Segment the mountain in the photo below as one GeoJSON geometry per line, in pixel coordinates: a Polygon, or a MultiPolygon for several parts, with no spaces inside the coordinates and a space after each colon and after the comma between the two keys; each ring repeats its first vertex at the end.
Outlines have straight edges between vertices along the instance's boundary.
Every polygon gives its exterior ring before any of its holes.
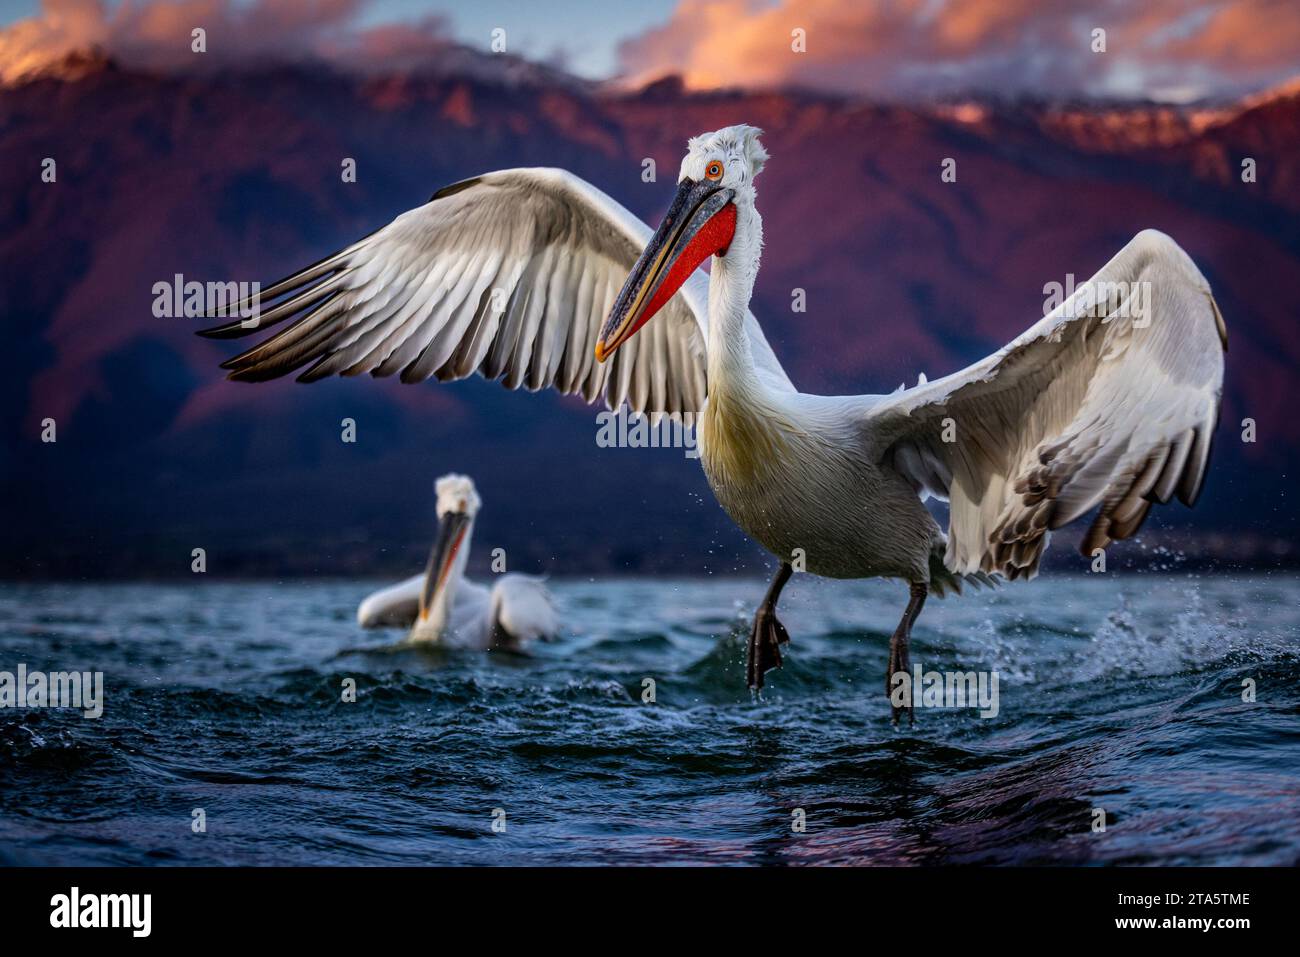
{"type": "MultiPolygon", "coordinates": [[[[485,500],[477,552],[504,546],[511,570],[713,572],[759,569],[766,561],[715,506],[699,468],[679,450],[597,449],[597,410],[555,395],[512,394],[491,383],[407,386],[369,379],[249,386],[225,382],[217,366],[231,348],[193,336],[201,320],[153,316],[154,284],[183,278],[269,282],[369,232],[447,183],[501,166],[552,165],[574,170],[651,222],[665,210],[687,136],[742,120],[763,128],[772,159],[758,183],[767,244],[753,308],[797,385],[811,392],[878,391],[950,372],[998,347],[1043,314],[1047,282],[1083,281],[1144,226],[1170,232],[1198,262],[1214,287],[1231,335],[1225,405],[1207,489],[1197,510],[1159,509],[1126,559],[1147,560],[1158,544],[1231,561],[1291,561],[1298,522],[1287,498],[1300,440],[1289,397],[1300,348],[1300,231],[1296,224],[1300,98],[1288,90],[1230,107],[1172,109],[1168,106],[962,102],[906,108],[796,92],[689,93],[670,79],[631,93],[561,81],[553,70],[499,77],[480,69],[362,75],[296,64],[186,76],[128,70],[91,54],[60,70],[0,90],[0,310],[5,326],[3,494],[10,507],[0,573],[9,577],[188,574],[192,548],[205,548],[211,574],[397,573],[419,567],[432,530],[432,478],[452,468],[474,474],[485,500]],[[1241,182],[1241,159],[1256,159],[1257,182],[1241,182]],[[943,159],[956,159],[957,182],[940,180],[943,159]],[[342,419],[356,421],[357,442],[341,442],[342,419]],[[57,442],[41,442],[42,420],[56,421],[57,442]],[[1242,442],[1242,419],[1255,420],[1258,441],[1242,442]],[[343,159],[356,160],[357,182],[342,181],[343,159]],[[807,312],[791,311],[793,289],[805,290],[807,312]],[[42,182],[44,159],[56,160],[57,181],[42,182]],[[656,182],[642,182],[643,160],[655,160],[656,182]]],[[[1055,562],[1078,568],[1078,558],[1058,547],[1055,562]]]]}

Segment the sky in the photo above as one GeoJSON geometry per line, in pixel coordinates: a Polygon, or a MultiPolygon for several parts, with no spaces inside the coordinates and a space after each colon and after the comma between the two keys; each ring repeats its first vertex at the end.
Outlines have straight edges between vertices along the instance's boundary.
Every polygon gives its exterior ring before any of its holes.
{"type": "Polygon", "coordinates": [[[186,47],[190,26],[202,22],[214,37],[207,64],[293,55],[330,58],[357,68],[425,63],[450,40],[486,51],[496,28],[505,29],[507,52],[562,66],[584,77],[638,83],[677,72],[691,88],[797,86],[844,94],[902,98],[969,93],[1187,101],[1236,97],[1289,81],[1300,71],[1300,2],[1293,0],[623,0],[58,0],[0,0],[0,80],[11,80],[82,45],[97,44],[126,63],[185,69],[196,63],[186,47]]]}
{"type": "MultiPolygon", "coordinates": [[[[547,2],[543,0],[378,0],[365,4],[357,22],[368,27],[396,21],[415,21],[432,14],[446,18],[452,37],[470,46],[486,47],[493,28],[508,24],[511,44],[531,59],[549,60],[562,53],[567,69],[594,80],[612,75],[618,68],[618,45],[621,40],[668,22],[675,6],[675,0],[583,0],[579,2],[547,2]]],[[[40,0],[0,0],[0,26],[40,14],[40,0]]]]}
{"type": "Polygon", "coordinates": [[[468,45],[483,46],[495,27],[506,23],[517,35],[520,51],[533,58],[549,59],[557,52],[562,53],[569,70],[590,78],[604,78],[618,71],[618,41],[668,22],[675,5],[674,0],[588,0],[576,3],[547,3],[542,0],[468,0],[452,3],[423,0],[380,0],[362,16],[367,23],[415,17],[433,10],[447,18],[454,37],[468,45]]]}

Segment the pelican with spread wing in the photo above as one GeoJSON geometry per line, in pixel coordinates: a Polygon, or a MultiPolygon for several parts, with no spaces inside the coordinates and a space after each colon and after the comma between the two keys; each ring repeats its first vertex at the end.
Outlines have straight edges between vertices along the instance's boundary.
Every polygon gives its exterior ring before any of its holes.
{"type": "Polygon", "coordinates": [[[721,506],[779,561],[775,577],[755,616],[748,647],[748,684],[758,689],[789,637],[775,613],[796,554],[810,572],[831,578],[887,577],[907,583],[911,598],[891,640],[886,692],[895,673],[909,670],[909,633],[928,595],[959,590],[963,583],[1034,576],[1051,531],[1096,508],[1083,542],[1085,554],[1136,533],[1153,503],[1194,503],[1202,487],[1221,396],[1226,333],[1208,283],[1174,240],[1152,229],[1138,233],[1092,280],[1000,350],[960,372],[888,395],[826,396],[796,391],[749,309],[763,238],[754,182],[767,158],[756,129],[737,125],[690,140],[671,205],[654,233],[618,203],[571,173],[551,168],[495,171],[448,187],[387,226],[265,290],[259,316],[206,331],[214,338],[240,336],[292,319],[291,325],[224,364],[233,379],[257,383],[303,368],[300,381],[367,372],[411,382],[482,375],[514,389],[551,387],[639,412],[684,414],[696,421],[703,468],[721,506]],[[928,494],[948,499],[946,535],[922,501],[928,494]]]}
{"type": "Polygon", "coordinates": [[[391,626],[410,627],[410,643],[438,643],[453,647],[519,649],[533,640],[554,638],[558,632],[558,620],[548,591],[539,578],[512,573],[499,575],[490,588],[467,579],[465,573],[475,519],[482,504],[473,482],[467,475],[449,474],[438,479],[435,486],[439,529],[424,573],[369,595],[357,609],[358,624],[366,628],[391,626]]]}

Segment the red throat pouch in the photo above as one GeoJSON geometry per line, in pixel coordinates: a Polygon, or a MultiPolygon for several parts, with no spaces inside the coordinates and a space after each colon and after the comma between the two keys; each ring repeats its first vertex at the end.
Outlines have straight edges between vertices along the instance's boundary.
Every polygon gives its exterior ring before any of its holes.
{"type": "Polygon", "coordinates": [[[662,307],[702,263],[711,256],[725,252],[733,240],[737,221],[737,211],[734,203],[729,202],[709,219],[677,258],[642,314],[637,324],[638,329],[662,307]]]}

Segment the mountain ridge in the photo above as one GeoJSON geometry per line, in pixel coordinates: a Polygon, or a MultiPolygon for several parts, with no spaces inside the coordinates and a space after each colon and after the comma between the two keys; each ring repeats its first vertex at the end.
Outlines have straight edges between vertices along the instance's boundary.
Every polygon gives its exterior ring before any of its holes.
{"type": "Polygon", "coordinates": [[[881,391],[955,370],[1001,345],[1041,315],[1044,283],[1086,279],[1139,229],[1153,225],[1175,235],[1203,268],[1219,296],[1232,341],[1224,416],[1203,507],[1153,519],[1149,537],[1198,542],[1236,560],[1280,560],[1298,525],[1284,498],[1300,435],[1286,395],[1295,370],[1300,242],[1295,216],[1300,99],[1278,94],[1180,139],[1149,135],[1161,122],[1133,107],[1134,134],[1095,147],[1093,130],[1115,123],[1084,110],[1077,124],[1025,104],[943,104],[918,108],[794,92],[690,91],[664,81],[632,92],[540,82],[509,85],[472,75],[353,75],[284,65],[192,77],[126,70],[108,58],[77,76],[0,88],[0,252],[6,265],[0,307],[12,336],[6,390],[5,498],[25,505],[11,523],[17,545],[0,564],[7,577],[78,572],[90,554],[107,570],[156,575],[188,567],[188,541],[210,544],[226,572],[393,571],[427,545],[431,479],[452,467],[474,474],[485,492],[484,529],[540,570],[747,570],[765,561],[714,505],[696,465],[669,451],[595,449],[595,412],[568,398],[509,394],[492,384],[404,387],[388,382],[332,381],[306,389],[285,383],[253,388],[223,381],[216,365],[230,350],[192,336],[196,323],[151,316],[152,283],[174,276],[270,281],[369,232],[447,183],[500,166],[551,165],[573,169],[651,223],[664,211],[686,136],[741,120],[762,127],[773,159],[757,185],[768,240],[753,309],[797,385],[813,392],[881,391]],[[599,486],[636,489],[623,515],[589,515],[591,487],[570,470],[600,472],[599,486]],[[1260,181],[1245,185],[1232,174],[1243,155],[1259,159],[1260,181]],[[357,418],[360,449],[338,442],[341,418],[357,418]],[[1260,442],[1242,444],[1239,423],[1249,416],[1259,423],[1260,442]],[[45,417],[60,423],[54,448],[38,441],[45,417]],[[43,158],[58,160],[57,183],[40,182],[43,158]],[[940,160],[957,160],[957,183],[940,181],[940,160]],[[356,159],[358,182],[341,182],[340,161],[356,159]],[[808,312],[791,312],[791,290],[805,290],[808,312]],[[513,491],[520,474],[535,487],[525,503],[513,491]],[[645,159],[655,160],[656,182],[642,182],[645,159]],[[1223,536],[1257,543],[1243,552],[1223,536]]]}

